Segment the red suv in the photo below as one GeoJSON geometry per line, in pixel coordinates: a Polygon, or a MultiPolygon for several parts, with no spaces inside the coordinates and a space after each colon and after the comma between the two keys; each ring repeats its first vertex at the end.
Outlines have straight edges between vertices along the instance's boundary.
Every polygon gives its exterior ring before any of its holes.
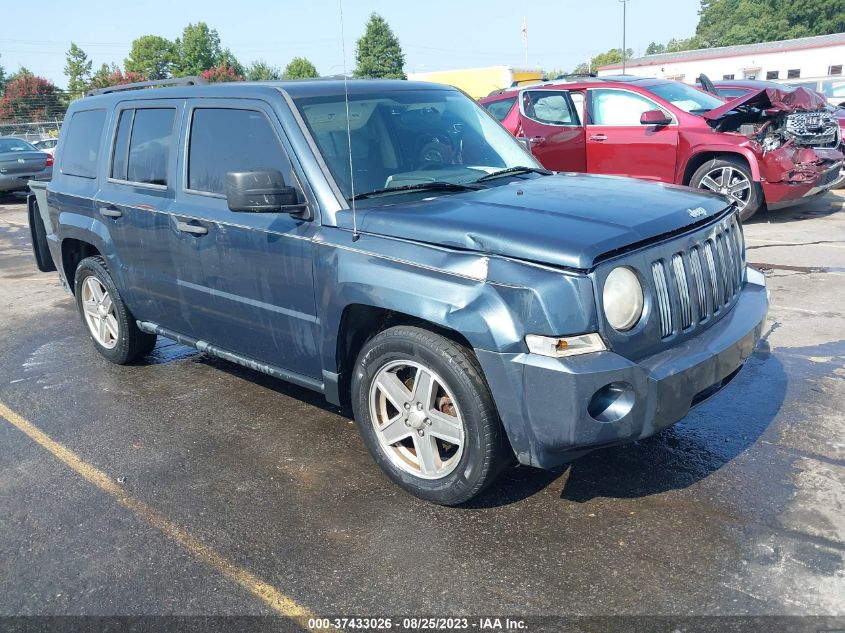
{"type": "Polygon", "coordinates": [[[763,89],[726,104],[723,100],[688,85],[676,81],[626,77],[589,78],[579,82],[546,84],[502,91],[479,101],[514,135],[526,138],[533,152],[543,165],[552,170],[621,175],[710,189],[733,198],[745,220],[765,204],[772,209],[827,191],[837,180],[844,156],[839,150],[840,128],[820,95],[800,88],[789,93],[763,89]]]}

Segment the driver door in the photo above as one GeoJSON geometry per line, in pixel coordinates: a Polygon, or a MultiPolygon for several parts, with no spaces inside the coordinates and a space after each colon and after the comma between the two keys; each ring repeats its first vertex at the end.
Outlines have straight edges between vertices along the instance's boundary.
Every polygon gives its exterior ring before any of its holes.
{"type": "Polygon", "coordinates": [[[674,183],[678,140],[678,122],[669,112],[672,123],[665,125],[642,125],[639,119],[644,112],[654,110],[666,110],[644,95],[617,88],[595,88],[588,91],[587,158],[587,172],[592,173],[628,176],[670,183],[674,183]]]}
{"type": "Polygon", "coordinates": [[[523,90],[520,100],[522,135],[529,140],[531,151],[545,168],[557,171],[582,172],[586,171],[585,131],[577,109],[568,90],[523,90]]]}

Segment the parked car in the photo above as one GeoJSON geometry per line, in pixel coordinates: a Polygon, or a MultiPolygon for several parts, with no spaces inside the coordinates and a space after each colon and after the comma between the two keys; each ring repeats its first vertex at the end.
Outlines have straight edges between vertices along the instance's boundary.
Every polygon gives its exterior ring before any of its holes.
{"type": "Polygon", "coordinates": [[[48,137],[50,138],[41,139],[32,143],[35,148],[41,151],[43,151],[51,155],[53,155],[56,146],[59,140],[55,137],[48,137]]]}
{"type": "MultiPolygon", "coordinates": [[[[799,86],[762,80],[723,80],[711,81],[708,80],[713,90],[707,90],[728,101],[733,101],[742,97],[748,96],[760,90],[770,89],[777,90],[792,90],[799,86]]],[[[837,121],[840,129],[840,151],[845,147],[845,109],[839,108],[832,111],[837,121]]],[[[840,171],[840,178],[831,188],[840,188],[845,187],[845,165],[840,171]]]]}
{"type": "Polygon", "coordinates": [[[31,144],[21,139],[14,137],[0,137],[0,193],[5,193],[27,189],[28,181],[32,179],[48,179],[52,176],[53,157],[46,153],[38,150],[31,144]]]}
{"type": "Polygon", "coordinates": [[[624,178],[551,174],[475,102],[453,87],[402,81],[303,81],[175,86],[148,90],[130,85],[71,102],[59,142],[54,179],[29,203],[36,256],[42,270],[59,269],[97,351],[113,363],[128,363],[151,351],[159,335],[322,393],[331,404],[350,404],[364,443],[387,476],[411,493],[440,504],[457,504],[472,498],[513,461],[537,467],[556,467],[594,448],[644,438],[672,424],[731,381],[756,346],[768,308],[763,274],[746,267],[743,236],[735,208],[721,195],[624,178]]]}
{"type": "Polygon", "coordinates": [[[844,156],[839,150],[839,129],[822,99],[809,91],[797,89],[773,104],[764,90],[728,105],[717,97],[675,81],[624,76],[586,79],[580,82],[556,83],[510,91],[479,100],[509,131],[531,143],[533,153],[545,167],[555,170],[622,175],[709,189],[728,195],[737,205],[744,221],[765,204],[770,208],[784,206],[824,192],[836,182],[844,156]]]}

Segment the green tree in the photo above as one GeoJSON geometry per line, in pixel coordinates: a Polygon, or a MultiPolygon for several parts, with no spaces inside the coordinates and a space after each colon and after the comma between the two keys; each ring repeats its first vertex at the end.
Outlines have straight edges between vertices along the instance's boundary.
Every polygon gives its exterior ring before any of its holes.
{"type": "Polygon", "coordinates": [[[249,64],[246,70],[246,79],[252,81],[270,81],[282,79],[282,72],[278,67],[272,66],[263,60],[256,60],[249,64]]]}
{"type": "Polygon", "coordinates": [[[4,89],[4,88],[6,81],[6,76],[4,67],[0,63],[0,96],[2,96],[4,89]]]}
{"type": "Polygon", "coordinates": [[[127,72],[138,73],[152,80],[166,79],[170,76],[177,57],[176,44],[168,39],[155,35],[146,35],[135,39],[132,43],[129,55],[124,61],[124,67],[127,72]]]}
{"type": "Polygon", "coordinates": [[[218,32],[214,29],[209,28],[203,21],[196,24],[190,24],[184,28],[182,36],[176,40],[177,57],[173,70],[174,76],[200,75],[202,71],[210,69],[220,64],[223,53],[218,32]]]}
{"type": "Polygon", "coordinates": [[[646,49],[645,55],[653,55],[663,53],[666,51],[666,47],[662,44],[654,42],[651,42],[646,49]]]}
{"type": "Polygon", "coordinates": [[[306,58],[300,57],[294,57],[287,65],[284,70],[282,77],[286,80],[299,79],[315,78],[319,76],[316,68],[313,63],[306,58]]]}
{"type": "Polygon", "coordinates": [[[845,12],[842,0],[803,0],[799,2],[789,2],[785,0],[701,0],[700,20],[696,30],[697,46],[723,46],[771,41],[841,32],[845,31],[845,12]]]}
{"type": "Polygon", "coordinates": [[[221,67],[230,68],[235,71],[236,75],[240,76],[240,80],[243,80],[243,77],[246,73],[246,69],[239,61],[228,47],[220,51],[215,67],[221,67]]]}
{"type": "Polygon", "coordinates": [[[372,13],[367,24],[364,36],[357,40],[355,77],[362,78],[379,78],[402,79],[406,78],[403,68],[405,59],[400,43],[388,24],[379,14],[372,13]]]}
{"type": "MultiPolygon", "coordinates": [[[[595,72],[600,68],[608,65],[621,63],[623,59],[621,48],[613,48],[592,58],[591,63],[591,71],[595,72]]],[[[633,49],[629,48],[627,50],[626,59],[630,59],[633,57],[634,53],[633,49]]]]}
{"type": "Polygon", "coordinates": [[[82,97],[91,78],[92,62],[84,51],[74,43],[72,42],[70,47],[66,55],[66,64],[64,69],[64,73],[68,78],[68,86],[67,91],[69,99],[74,99],[82,97]]]}
{"type": "Polygon", "coordinates": [[[145,81],[148,77],[136,71],[124,71],[114,64],[109,65],[104,63],[92,76],[89,84],[88,89],[104,88],[116,85],[145,81]]]}

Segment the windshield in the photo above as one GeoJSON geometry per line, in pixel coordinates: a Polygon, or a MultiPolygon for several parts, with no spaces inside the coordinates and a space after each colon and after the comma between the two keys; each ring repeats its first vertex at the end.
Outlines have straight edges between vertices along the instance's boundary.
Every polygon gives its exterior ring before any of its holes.
{"type": "Polygon", "coordinates": [[[673,82],[664,84],[653,85],[648,88],[652,93],[680,109],[693,114],[702,114],[723,105],[724,101],[714,96],[680,82],[673,82]]]}
{"type": "Polygon", "coordinates": [[[24,141],[16,138],[0,138],[0,153],[31,151],[35,151],[35,147],[24,141]]]}
{"type": "Polygon", "coordinates": [[[349,134],[347,130],[347,113],[343,95],[294,98],[327,166],[347,200],[352,198],[352,175],[356,195],[372,191],[438,182],[458,184],[470,183],[487,174],[517,166],[539,168],[538,164],[522,146],[483,109],[463,94],[453,90],[423,89],[349,95],[349,134]],[[350,173],[350,136],[352,169],[350,173]]]}

